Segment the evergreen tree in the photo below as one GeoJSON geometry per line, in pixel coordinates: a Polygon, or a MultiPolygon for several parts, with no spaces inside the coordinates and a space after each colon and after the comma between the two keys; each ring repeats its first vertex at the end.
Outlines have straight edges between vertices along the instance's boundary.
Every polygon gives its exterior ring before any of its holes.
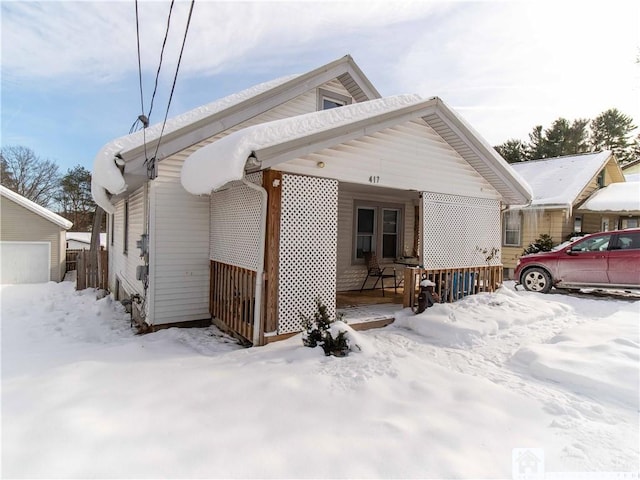
{"type": "Polygon", "coordinates": [[[616,109],[612,108],[602,113],[597,117],[591,121],[591,143],[594,150],[611,150],[620,161],[629,160],[629,148],[631,144],[629,137],[635,128],[632,118],[622,113],[616,109]]]}
{"type": "Polygon", "coordinates": [[[509,163],[516,163],[528,160],[527,155],[526,146],[519,140],[515,139],[511,139],[498,146],[494,147],[497,152],[509,163]]]}
{"type": "Polygon", "coordinates": [[[91,176],[90,171],[79,165],[67,171],[60,181],[60,192],[56,199],[58,201],[62,216],[68,219],[74,223],[74,230],[83,231],[91,230],[93,213],[96,207],[91,194],[91,176]]]}
{"type": "Polygon", "coordinates": [[[543,129],[544,128],[540,125],[534,127],[532,132],[529,135],[529,142],[526,146],[527,155],[526,155],[529,160],[537,159],[546,158],[546,149],[543,129]]]}
{"type": "Polygon", "coordinates": [[[1,179],[2,185],[38,204],[47,208],[58,192],[60,176],[57,164],[49,160],[40,158],[29,148],[22,146],[7,146],[0,149],[1,179]]]}

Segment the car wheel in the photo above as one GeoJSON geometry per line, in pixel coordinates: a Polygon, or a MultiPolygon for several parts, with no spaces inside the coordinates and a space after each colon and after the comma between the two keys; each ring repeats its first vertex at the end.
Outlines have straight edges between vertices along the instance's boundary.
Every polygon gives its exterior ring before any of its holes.
{"type": "Polygon", "coordinates": [[[551,277],[547,271],[541,268],[531,268],[524,273],[522,277],[521,283],[526,290],[544,293],[548,293],[552,286],[551,277]]]}

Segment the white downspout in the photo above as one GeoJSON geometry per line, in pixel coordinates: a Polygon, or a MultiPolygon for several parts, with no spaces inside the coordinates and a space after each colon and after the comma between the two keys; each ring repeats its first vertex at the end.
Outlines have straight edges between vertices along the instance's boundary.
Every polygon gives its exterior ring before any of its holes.
{"type": "Polygon", "coordinates": [[[264,188],[249,181],[243,176],[242,182],[248,187],[260,193],[263,199],[261,211],[261,220],[257,270],[256,275],[255,290],[256,288],[255,301],[253,335],[252,343],[255,347],[259,342],[260,336],[260,329],[262,309],[262,295],[263,285],[264,265],[265,249],[268,194],[264,188]]]}

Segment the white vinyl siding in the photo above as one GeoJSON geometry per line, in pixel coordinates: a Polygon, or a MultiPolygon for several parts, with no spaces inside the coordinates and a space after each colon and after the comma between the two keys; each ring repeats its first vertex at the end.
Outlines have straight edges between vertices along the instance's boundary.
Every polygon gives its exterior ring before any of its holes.
{"type": "MultiPolygon", "coordinates": [[[[209,266],[210,196],[194,196],[185,191],[180,182],[180,172],[185,159],[199,148],[238,130],[252,125],[317,111],[317,89],[312,89],[302,95],[201,142],[159,162],[156,179],[149,183],[150,231],[149,241],[150,255],[148,311],[147,323],[158,325],[209,318],[209,291],[210,287],[209,266]]],[[[342,95],[350,95],[338,80],[325,83],[321,88],[342,95]]],[[[122,245],[118,246],[118,236],[122,237],[122,232],[114,232],[115,245],[112,251],[122,252],[122,245]]],[[[122,220],[116,211],[115,226],[122,225],[122,220]]],[[[136,236],[130,227],[130,239],[136,236]]],[[[129,255],[138,256],[130,248],[129,255]]]]}
{"type": "Polygon", "coordinates": [[[422,119],[405,123],[299,158],[281,164],[276,167],[281,171],[331,178],[363,185],[372,185],[409,190],[425,191],[491,199],[500,199],[499,193],[431,128],[422,119]],[[322,170],[317,166],[323,165],[322,170]]]}
{"type": "Polygon", "coordinates": [[[50,244],[49,280],[58,282],[63,280],[65,270],[66,248],[65,230],[56,224],[3,196],[0,202],[1,211],[0,216],[0,240],[4,241],[25,242],[45,242],[50,244]]]}
{"type": "Polygon", "coordinates": [[[180,183],[180,171],[186,155],[179,154],[160,162],[157,179],[150,185],[150,208],[152,212],[150,226],[150,269],[149,324],[156,325],[204,319],[209,318],[209,196],[193,196],[185,191],[180,183]]]}
{"type": "Polygon", "coordinates": [[[128,197],[128,208],[129,212],[128,227],[128,244],[125,249],[124,241],[125,209],[125,200],[117,201],[114,221],[113,246],[109,252],[109,286],[114,291],[116,277],[120,280],[121,285],[128,295],[137,294],[143,295],[144,291],[142,282],[136,279],[136,269],[138,265],[144,265],[144,260],[140,258],[140,252],[135,243],[145,231],[144,219],[145,203],[144,187],[140,187],[128,197]]]}

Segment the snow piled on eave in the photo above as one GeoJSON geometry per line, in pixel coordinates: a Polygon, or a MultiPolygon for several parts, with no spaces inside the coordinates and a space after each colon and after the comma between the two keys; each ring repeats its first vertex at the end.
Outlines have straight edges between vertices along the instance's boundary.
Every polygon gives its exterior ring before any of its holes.
{"type": "Polygon", "coordinates": [[[581,210],[602,211],[627,212],[635,212],[640,211],[640,182],[620,182],[611,184],[595,192],[580,208],[581,210]]]}
{"type": "Polygon", "coordinates": [[[237,131],[217,141],[198,150],[188,157],[182,166],[181,179],[183,187],[192,194],[208,194],[220,188],[229,182],[243,178],[247,158],[256,151],[370,118],[425,101],[418,95],[398,95],[307,114],[274,121],[253,126],[237,131]]]}
{"type": "Polygon", "coordinates": [[[5,197],[13,201],[19,205],[31,211],[66,230],[67,230],[73,226],[72,222],[40,205],[11,190],[8,188],[0,185],[0,195],[5,197]]]}
{"type": "Polygon", "coordinates": [[[607,158],[612,154],[608,151],[598,153],[569,156],[516,163],[510,165],[529,185],[533,192],[533,197],[529,208],[552,207],[565,206],[570,208],[583,190],[604,165],[607,158]]]}
{"type": "MultiPolygon", "coordinates": [[[[115,163],[114,158],[116,154],[132,150],[159,138],[162,128],[162,122],[151,126],[146,129],[116,139],[105,145],[95,157],[92,175],[92,194],[95,201],[100,206],[108,213],[113,213],[114,209],[109,200],[109,194],[117,195],[126,191],[127,187],[124,177],[115,163]]],[[[257,85],[202,106],[167,120],[164,129],[163,136],[170,134],[215,114],[219,113],[295,78],[300,75],[290,75],[266,82],[257,85]]]]}

